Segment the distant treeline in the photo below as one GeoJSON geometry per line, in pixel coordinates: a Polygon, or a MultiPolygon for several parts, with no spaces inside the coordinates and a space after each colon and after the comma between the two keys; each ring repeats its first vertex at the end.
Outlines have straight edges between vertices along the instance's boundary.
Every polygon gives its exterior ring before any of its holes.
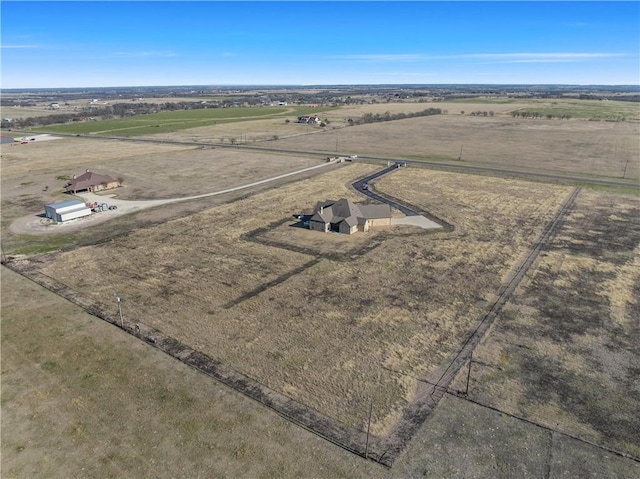
{"type": "Polygon", "coordinates": [[[348,122],[353,125],[370,123],[388,121],[425,116],[437,115],[442,114],[447,114],[447,111],[439,108],[430,108],[419,112],[403,113],[397,113],[393,114],[388,111],[382,114],[365,113],[362,117],[354,119],[349,119],[348,122]]]}
{"type": "Polygon", "coordinates": [[[186,101],[175,102],[155,103],[140,102],[118,103],[106,106],[92,105],[79,110],[36,117],[29,117],[21,119],[13,119],[11,123],[3,119],[2,128],[10,127],[21,128],[59,124],[98,118],[102,120],[155,113],[163,111],[170,111],[212,108],[222,108],[244,106],[254,106],[245,101],[240,104],[234,101],[206,101],[202,102],[186,101]]]}
{"type": "Polygon", "coordinates": [[[570,119],[572,115],[566,114],[556,114],[546,113],[546,114],[538,112],[518,111],[512,111],[511,116],[515,118],[532,118],[537,119],[542,118],[551,119],[555,118],[560,119],[570,119]]]}

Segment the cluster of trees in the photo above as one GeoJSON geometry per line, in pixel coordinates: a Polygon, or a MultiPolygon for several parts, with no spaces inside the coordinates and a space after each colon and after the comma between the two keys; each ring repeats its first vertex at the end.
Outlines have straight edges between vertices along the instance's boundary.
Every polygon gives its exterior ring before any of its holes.
{"type": "Polygon", "coordinates": [[[439,108],[430,108],[419,112],[405,113],[399,113],[393,114],[389,112],[385,112],[384,114],[378,114],[366,113],[360,118],[348,120],[349,124],[354,125],[377,122],[397,120],[416,117],[446,114],[446,112],[439,108]]]}
{"type": "Polygon", "coordinates": [[[480,110],[469,113],[472,116],[481,116],[486,117],[488,116],[493,117],[495,113],[493,112],[495,111],[478,111],[480,110]]]}
{"type": "Polygon", "coordinates": [[[517,111],[512,111],[510,115],[514,118],[531,118],[538,119],[542,118],[551,119],[555,118],[560,119],[567,120],[571,118],[571,115],[567,114],[553,114],[549,113],[545,114],[539,112],[517,111]]]}

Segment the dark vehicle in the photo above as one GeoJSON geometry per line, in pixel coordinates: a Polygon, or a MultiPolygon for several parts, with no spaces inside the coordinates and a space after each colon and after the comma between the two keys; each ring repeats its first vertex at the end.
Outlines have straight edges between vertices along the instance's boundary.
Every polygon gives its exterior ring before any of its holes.
{"type": "Polygon", "coordinates": [[[111,205],[107,208],[110,210],[116,210],[117,208],[117,206],[115,205],[111,205]]]}

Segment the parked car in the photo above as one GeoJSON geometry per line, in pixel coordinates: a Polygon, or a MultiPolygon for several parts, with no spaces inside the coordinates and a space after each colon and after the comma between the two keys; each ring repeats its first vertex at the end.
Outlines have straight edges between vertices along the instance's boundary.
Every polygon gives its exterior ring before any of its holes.
{"type": "Polygon", "coordinates": [[[115,205],[111,205],[107,208],[110,210],[116,210],[117,208],[117,206],[115,205]]]}

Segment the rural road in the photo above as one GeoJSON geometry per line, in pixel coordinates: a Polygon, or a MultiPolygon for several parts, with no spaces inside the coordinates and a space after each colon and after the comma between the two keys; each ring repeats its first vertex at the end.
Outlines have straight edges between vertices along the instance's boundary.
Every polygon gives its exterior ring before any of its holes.
{"type": "MultiPolygon", "coordinates": [[[[438,162],[415,160],[410,160],[402,158],[390,158],[358,155],[360,160],[379,162],[383,163],[394,162],[404,162],[408,165],[465,172],[473,172],[503,176],[505,175],[559,181],[567,181],[576,183],[618,187],[626,187],[640,189],[640,182],[588,177],[512,169],[479,165],[459,164],[451,162],[438,162]]],[[[145,142],[194,146],[209,146],[263,151],[275,153],[298,154],[309,156],[348,156],[348,154],[329,153],[325,152],[290,150],[260,146],[238,145],[231,145],[216,143],[206,143],[194,141],[164,140],[158,140],[146,138],[130,138],[109,136],[61,134],[55,133],[60,136],[78,137],[88,139],[115,139],[121,141],[145,142]]]]}

